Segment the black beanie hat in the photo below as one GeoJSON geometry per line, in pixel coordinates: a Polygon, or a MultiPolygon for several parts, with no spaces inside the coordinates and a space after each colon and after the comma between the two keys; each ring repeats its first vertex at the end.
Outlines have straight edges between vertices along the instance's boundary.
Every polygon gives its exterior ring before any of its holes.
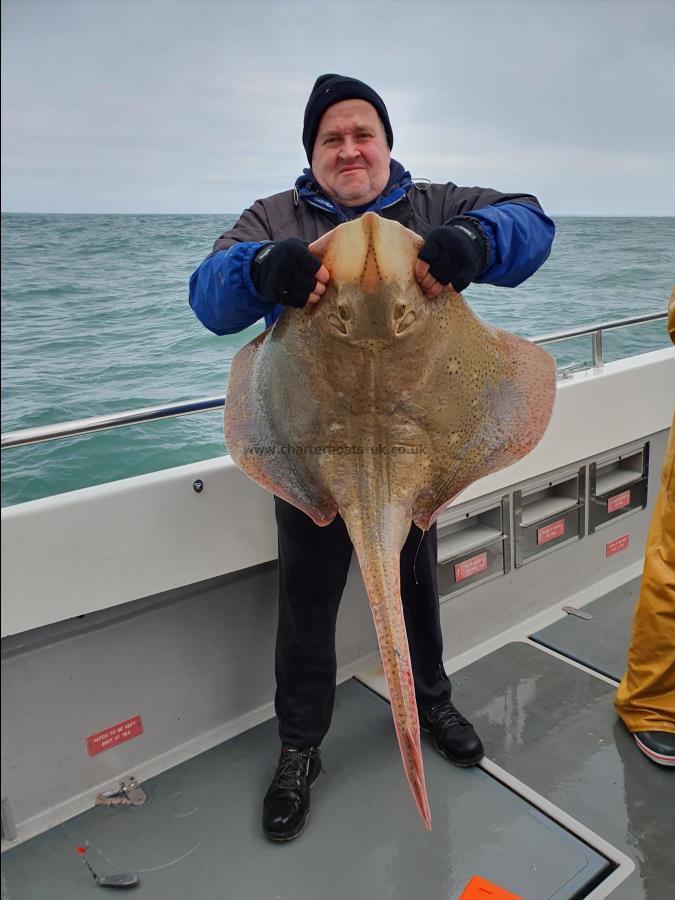
{"type": "Polygon", "coordinates": [[[335,103],[349,99],[361,99],[371,104],[377,112],[383,124],[389,149],[393,148],[393,135],[386,107],[380,96],[364,82],[356,79],[336,74],[324,74],[316,80],[305,109],[302,140],[311,166],[312,153],[321,118],[326,110],[335,103]]]}

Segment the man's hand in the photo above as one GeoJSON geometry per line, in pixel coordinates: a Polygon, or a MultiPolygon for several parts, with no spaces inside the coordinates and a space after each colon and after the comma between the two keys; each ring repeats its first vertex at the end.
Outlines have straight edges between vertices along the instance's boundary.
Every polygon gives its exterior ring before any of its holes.
{"type": "Polygon", "coordinates": [[[296,238],[290,238],[280,241],[268,243],[258,251],[251,267],[251,277],[257,291],[272,302],[302,308],[308,303],[316,303],[325,291],[330,276],[327,270],[316,257],[309,253],[306,243],[296,238]]]}
{"type": "Polygon", "coordinates": [[[461,292],[483,271],[487,262],[487,242],[479,224],[468,217],[454,217],[447,225],[435,228],[429,233],[418,255],[415,270],[416,280],[427,297],[431,299],[437,297],[446,286],[450,286],[455,292],[461,292]]]}

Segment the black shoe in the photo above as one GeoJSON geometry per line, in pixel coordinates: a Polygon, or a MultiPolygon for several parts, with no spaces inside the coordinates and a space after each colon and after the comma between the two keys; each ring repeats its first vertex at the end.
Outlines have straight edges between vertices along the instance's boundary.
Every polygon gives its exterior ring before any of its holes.
{"type": "Polygon", "coordinates": [[[667,732],[655,731],[644,731],[634,733],[633,736],[638,747],[647,757],[657,764],[670,767],[675,766],[675,734],[667,732]]]}
{"type": "Polygon", "coordinates": [[[481,741],[473,727],[458,711],[448,699],[440,704],[420,713],[420,724],[421,730],[431,734],[434,745],[439,753],[455,765],[466,767],[476,765],[484,757],[484,749],[481,741]]]}
{"type": "Polygon", "coordinates": [[[263,831],[267,838],[274,841],[288,841],[298,836],[304,828],[309,814],[310,804],[310,789],[321,771],[320,748],[299,749],[283,746],[281,752],[276,772],[264,799],[263,808],[263,831]]]}

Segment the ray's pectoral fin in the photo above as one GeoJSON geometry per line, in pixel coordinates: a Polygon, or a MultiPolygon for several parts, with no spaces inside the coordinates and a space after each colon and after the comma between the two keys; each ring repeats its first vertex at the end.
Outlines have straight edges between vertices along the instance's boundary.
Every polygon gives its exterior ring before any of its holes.
{"type": "Polygon", "coordinates": [[[328,525],[337,514],[337,505],[318,477],[318,472],[299,451],[303,449],[289,444],[287,437],[281,434],[264,404],[259,401],[264,388],[259,383],[259,379],[264,378],[270,367],[261,362],[260,357],[268,349],[264,341],[269,333],[268,329],[239,351],[232,361],[225,412],[225,443],[233,461],[261,486],[305,512],[317,525],[328,525]]]}
{"type": "Polygon", "coordinates": [[[415,498],[412,518],[420,528],[427,530],[444,507],[465,488],[480,478],[511,465],[529,453],[540,441],[550,420],[556,391],[556,365],[552,356],[531,342],[504,331],[485,326],[486,335],[497,362],[481,384],[476,399],[475,414],[467,418],[460,429],[456,421],[448,420],[435,440],[438,451],[431,477],[415,498]],[[451,437],[460,441],[457,446],[452,446],[451,437]]]}

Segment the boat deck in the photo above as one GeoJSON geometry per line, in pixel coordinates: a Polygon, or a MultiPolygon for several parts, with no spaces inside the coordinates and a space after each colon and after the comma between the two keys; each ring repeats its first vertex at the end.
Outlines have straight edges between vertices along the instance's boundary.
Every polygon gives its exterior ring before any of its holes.
{"type": "Polygon", "coordinates": [[[420,823],[404,779],[387,701],[364,682],[353,678],[339,686],[333,725],[323,747],[324,771],[313,788],[311,817],[307,829],[296,841],[281,845],[266,842],[260,830],[261,800],[275,766],[278,743],[275,720],[267,721],[143,783],[149,799],[143,807],[95,807],[3,854],[2,900],[76,900],[93,896],[98,888],[78,857],[77,846],[89,842],[88,858],[99,875],[133,871],[141,877],[133,895],[160,900],[190,896],[204,900],[349,900],[370,898],[456,900],[476,875],[526,900],[612,896],[621,900],[664,900],[675,881],[674,772],[651,763],[639,751],[612,709],[616,682],[624,667],[631,620],[639,585],[638,579],[583,607],[592,620],[569,615],[542,630],[501,646],[452,675],[456,704],[473,721],[485,744],[487,758],[478,768],[459,769],[444,761],[423,738],[424,760],[433,821],[431,834],[420,823]]]}

